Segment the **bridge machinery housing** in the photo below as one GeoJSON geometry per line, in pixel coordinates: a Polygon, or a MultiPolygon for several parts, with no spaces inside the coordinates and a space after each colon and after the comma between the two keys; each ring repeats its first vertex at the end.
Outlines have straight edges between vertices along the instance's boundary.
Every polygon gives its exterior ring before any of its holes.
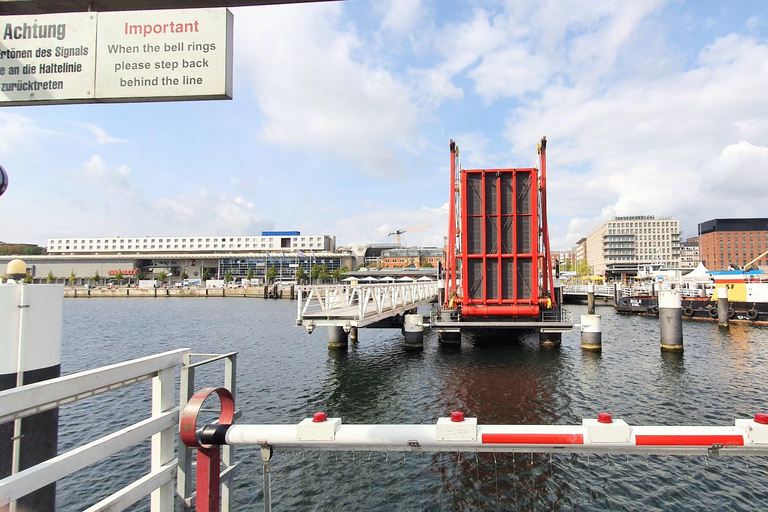
{"type": "Polygon", "coordinates": [[[538,166],[530,168],[490,169],[462,169],[459,147],[451,140],[449,223],[445,276],[445,291],[441,308],[432,315],[432,327],[437,329],[443,341],[458,341],[462,329],[484,333],[508,329],[538,329],[542,345],[559,345],[561,333],[571,330],[570,314],[560,306],[556,296],[547,222],[546,187],[546,136],[538,146],[538,166]]]}

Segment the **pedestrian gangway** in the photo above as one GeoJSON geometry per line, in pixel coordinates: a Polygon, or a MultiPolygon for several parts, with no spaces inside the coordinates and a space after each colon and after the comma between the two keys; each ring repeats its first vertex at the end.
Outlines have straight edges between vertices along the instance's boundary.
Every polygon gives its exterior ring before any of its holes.
{"type": "MultiPolygon", "coordinates": [[[[578,296],[587,298],[590,286],[588,285],[564,285],[562,288],[562,292],[564,296],[578,296]]],[[[616,286],[613,283],[608,285],[594,285],[594,293],[596,297],[615,297],[616,286]]]]}
{"type": "Polygon", "coordinates": [[[304,285],[297,287],[298,299],[296,324],[305,327],[310,334],[316,326],[341,327],[345,328],[358,327],[365,327],[385,319],[411,311],[421,305],[436,301],[438,297],[438,284],[436,280],[387,283],[364,284],[360,283],[342,283],[331,285],[304,285]]]}

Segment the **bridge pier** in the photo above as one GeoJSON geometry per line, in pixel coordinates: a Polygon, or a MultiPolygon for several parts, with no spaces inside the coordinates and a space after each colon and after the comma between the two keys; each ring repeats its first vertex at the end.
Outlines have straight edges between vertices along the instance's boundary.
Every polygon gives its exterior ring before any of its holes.
{"type": "Polygon", "coordinates": [[[540,346],[543,348],[558,348],[561,344],[562,334],[558,332],[548,332],[540,331],[539,334],[540,346]]]}
{"type": "Polygon", "coordinates": [[[419,350],[423,350],[423,332],[424,328],[423,323],[423,317],[418,314],[408,314],[404,316],[404,346],[406,349],[419,350]]]}
{"type": "Polygon", "coordinates": [[[348,334],[345,332],[343,327],[337,326],[330,326],[328,329],[328,349],[341,349],[346,350],[348,346],[348,334]]]}
{"type": "Polygon", "coordinates": [[[350,328],[349,337],[349,341],[355,344],[358,340],[358,327],[352,327],[350,328]]]}

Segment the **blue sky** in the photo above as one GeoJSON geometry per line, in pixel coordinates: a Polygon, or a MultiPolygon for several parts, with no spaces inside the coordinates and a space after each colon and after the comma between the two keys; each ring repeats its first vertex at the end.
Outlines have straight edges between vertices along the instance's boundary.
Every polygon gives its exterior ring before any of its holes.
{"type": "Polygon", "coordinates": [[[392,230],[424,225],[432,227],[404,235],[408,245],[441,245],[447,230],[449,139],[457,140],[465,168],[532,166],[540,136],[548,137],[550,230],[553,248],[566,248],[615,215],[659,215],[680,218],[685,237],[695,235],[697,223],[711,218],[768,216],[765,199],[768,194],[768,7],[764,2],[642,1],[586,2],[540,1],[351,0],[344,2],[233,9],[235,29],[234,99],[227,101],[16,107],[0,108],[0,163],[10,175],[10,188],[0,200],[0,241],[42,243],[53,237],[254,234],[268,228],[336,235],[338,245],[387,241],[392,230]]]}

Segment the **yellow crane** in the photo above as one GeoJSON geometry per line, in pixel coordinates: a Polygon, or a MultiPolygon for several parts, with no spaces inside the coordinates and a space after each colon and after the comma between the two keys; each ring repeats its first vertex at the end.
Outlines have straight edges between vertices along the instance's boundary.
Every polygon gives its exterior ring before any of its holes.
{"type": "Polygon", "coordinates": [[[422,225],[424,226],[413,227],[407,228],[388,233],[387,237],[388,236],[396,235],[396,242],[399,247],[401,240],[401,234],[408,232],[411,232],[424,229],[431,227],[430,225],[422,225]]]}
{"type": "MultiPolygon", "coordinates": [[[[758,261],[763,257],[768,255],[768,251],[766,251],[756,257],[746,264],[743,268],[746,271],[751,270],[754,264],[758,261]]],[[[755,264],[754,269],[758,268],[755,264]]]]}

